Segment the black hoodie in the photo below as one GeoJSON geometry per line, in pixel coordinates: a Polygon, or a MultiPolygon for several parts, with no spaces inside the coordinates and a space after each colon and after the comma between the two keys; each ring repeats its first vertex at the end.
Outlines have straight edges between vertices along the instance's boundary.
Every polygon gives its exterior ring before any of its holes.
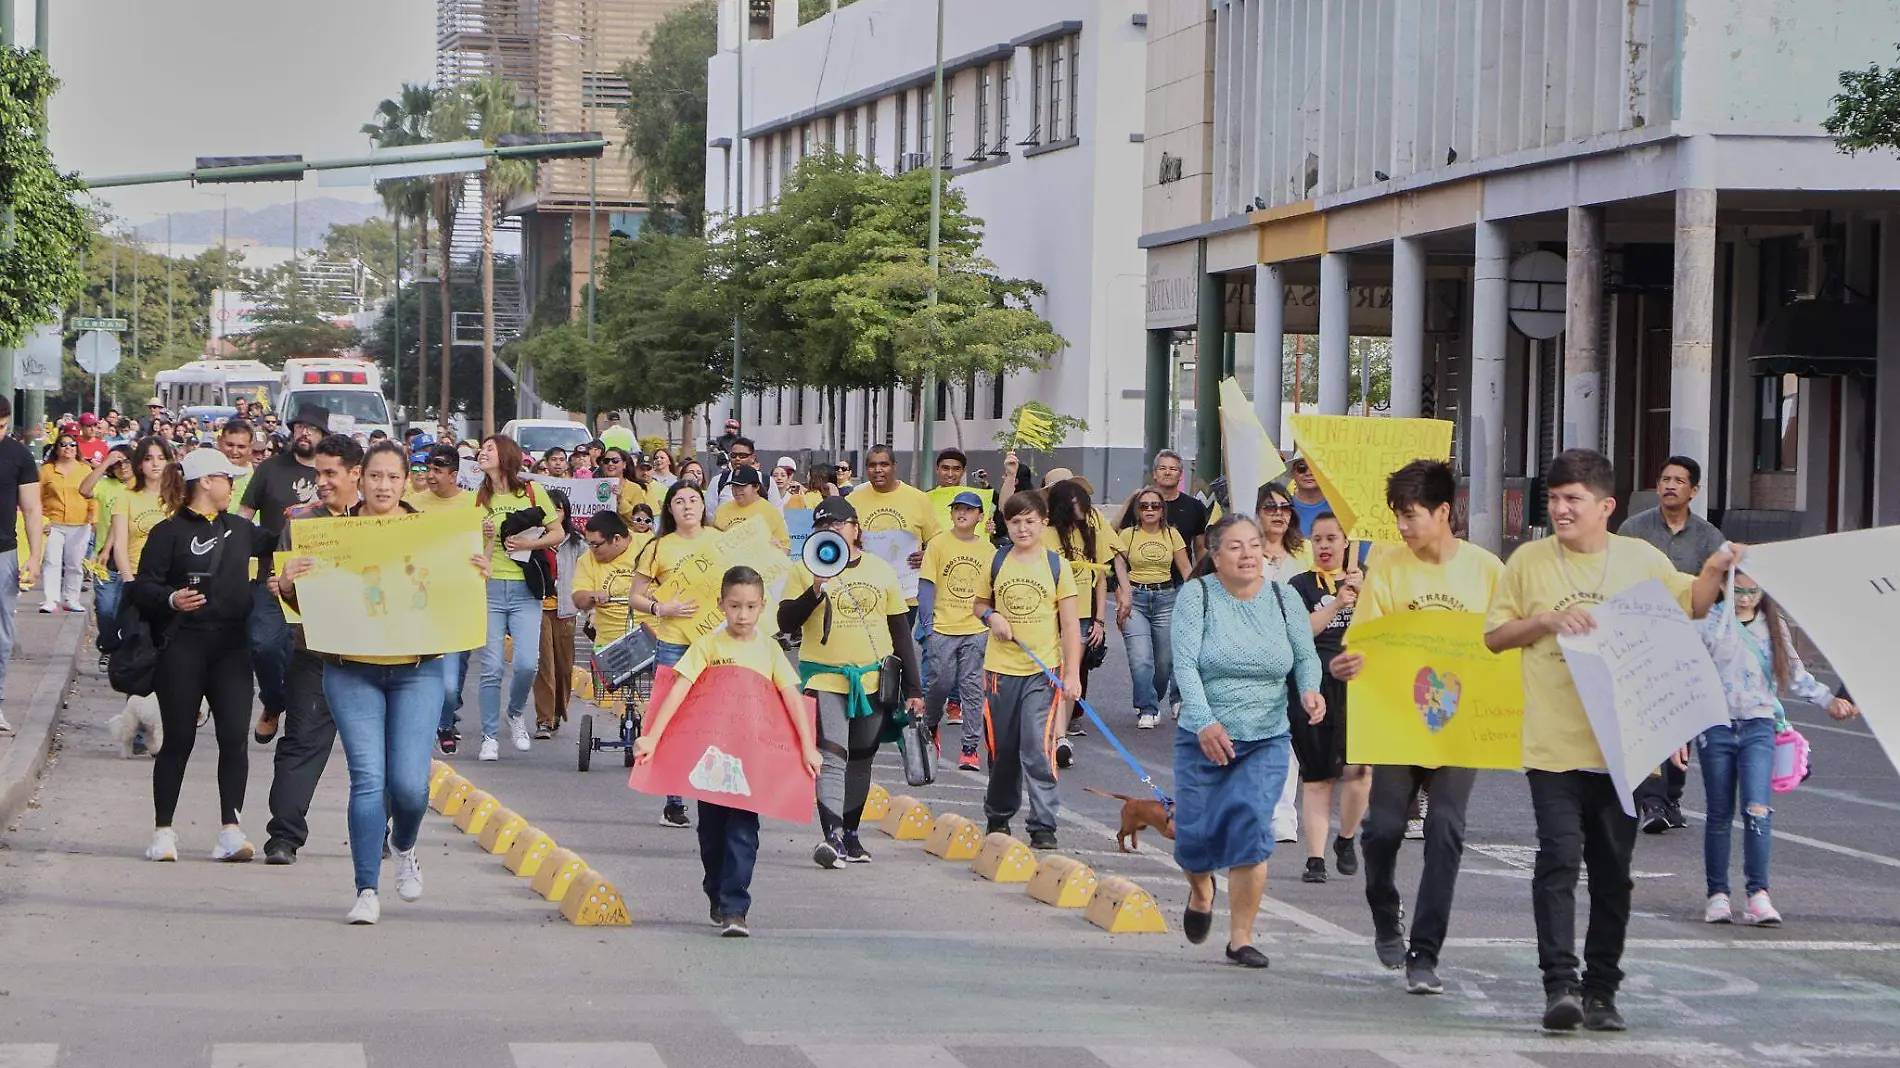
{"type": "Polygon", "coordinates": [[[186,508],[157,524],[148,536],[129,595],[155,629],[179,617],[179,627],[190,629],[217,629],[246,626],[252,608],[249,560],[255,557],[267,557],[273,546],[270,537],[253,523],[225,512],[209,519],[186,508]],[[195,612],[179,613],[168,602],[174,592],[190,587],[193,573],[202,576],[197,589],[207,597],[207,604],[195,612]],[[221,540],[224,546],[212,572],[207,574],[214,550],[221,540]]]}

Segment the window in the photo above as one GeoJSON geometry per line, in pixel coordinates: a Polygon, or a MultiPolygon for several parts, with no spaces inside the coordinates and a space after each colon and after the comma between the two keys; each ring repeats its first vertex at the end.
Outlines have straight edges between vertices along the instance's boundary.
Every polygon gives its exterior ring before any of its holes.
{"type": "Polygon", "coordinates": [[[1796,470],[1799,451],[1799,400],[1800,378],[1792,373],[1758,378],[1756,451],[1755,468],[1758,472],[1787,472],[1796,470]]]}
{"type": "Polygon", "coordinates": [[[1078,110],[1080,91],[1079,78],[1080,66],[1079,34],[1070,36],[1067,40],[1068,54],[1068,88],[1066,126],[1067,133],[1070,138],[1079,138],[1078,110]]]}
{"type": "Polygon", "coordinates": [[[1043,118],[1042,101],[1046,67],[1046,45],[1035,45],[1031,50],[1030,114],[1032,122],[1032,128],[1023,144],[1030,146],[1040,144],[1043,118]]]}
{"type": "Polygon", "coordinates": [[[784,425],[784,387],[779,387],[775,392],[775,404],[774,425],[784,425]]]}
{"type": "Polygon", "coordinates": [[[831,151],[835,152],[839,150],[838,139],[838,117],[834,114],[825,119],[825,135],[824,144],[831,151]]]}
{"type": "Polygon", "coordinates": [[[763,165],[760,169],[761,203],[770,203],[773,199],[774,153],[776,138],[768,137],[763,140],[763,165]]]}
{"type": "Polygon", "coordinates": [[[865,136],[864,158],[876,166],[877,156],[877,146],[879,102],[875,101],[866,106],[865,121],[865,136]]]}
{"type": "MultiPolygon", "coordinates": [[[[1033,126],[1023,145],[1055,144],[1076,139],[1079,135],[1080,59],[1080,34],[1072,34],[1032,46],[1030,60],[1031,85],[1029,105],[1033,126]]],[[[1004,96],[1009,92],[1006,70],[1004,96]]]]}
{"type": "Polygon", "coordinates": [[[792,154],[792,135],[789,130],[781,135],[780,153],[777,186],[780,193],[782,193],[787,179],[791,172],[794,161],[792,154]]]}
{"type": "Polygon", "coordinates": [[[799,127],[798,132],[798,157],[801,161],[811,155],[811,138],[812,130],[810,124],[806,124],[799,127]]]}
{"type": "Polygon", "coordinates": [[[966,377],[962,418],[966,420],[974,420],[976,416],[976,410],[975,406],[977,378],[976,373],[972,372],[966,377]]]}
{"type": "Polygon", "coordinates": [[[583,71],[582,76],[582,107],[590,109],[607,109],[625,107],[630,99],[630,91],[626,82],[619,74],[611,72],[583,71]]]}
{"type": "Polygon", "coordinates": [[[1000,90],[998,94],[996,111],[997,119],[997,137],[991,150],[992,154],[1001,154],[1006,152],[1009,141],[1009,103],[1013,85],[1013,58],[1004,60],[1000,65],[1001,69],[1000,90]]]}
{"type": "Polygon", "coordinates": [[[895,120],[896,124],[895,151],[893,159],[893,173],[903,173],[906,169],[904,156],[907,151],[907,141],[910,101],[910,95],[907,91],[898,93],[895,99],[895,120]]]}
{"type": "Polygon", "coordinates": [[[921,399],[921,387],[913,386],[907,390],[907,420],[914,423],[919,421],[920,416],[919,407],[921,399]]]}
{"type": "Polygon", "coordinates": [[[1057,41],[1050,44],[1048,100],[1048,114],[1045,126],[1050,143],[1062,141],[1068,136],[1067,128],[1064,123],[1065,112],[1063,98],[1066,87],[1064,64],[1066,56],[1065,42],[1057,41]]]}
{"type": "Polygon", "coordinates": [[[992,395],[991,400],[991,418],[999,420],[1005,418],[1004,377],[1000,375],[991,376],[992,395]]]}
{"type": "Polygon", "coordinates": [[[983,157],[989,146],[990,124],[990,106],[994,85],[993,66],[986,65],[978,72],[975,117],[975,142],[971,160],[975,161],[983,157]]]}
{"type": "Polygon", "coordinates": [[[848,156],[856,156],[858,152],[858,135],[859,113],[857,109],[853,108],[845,113],[845,131],[842,152],[848,156]]]}
{"type": "Polygon", "coordinates": [[[916,151],[927,158],[931,148],[932,91],[928,89],[920,89],[917,94],[917,134],[916,151]]]}
{"type": "Polygon", "coordinates": [[[947,75],[944,84],[945,94],[943,120],[943,154],[939,164],[946,169],[950,168],[955,157],[953,144],[955,127],[955,119],[954,108],[957,96],[954,75],[947,75]]]}
{"type": "Polygon", "coordinates": [[[806,390],[802,387],[798,387],[794,392],[791,425],[802,425],[804,419],[805,399],[806,390]]]}

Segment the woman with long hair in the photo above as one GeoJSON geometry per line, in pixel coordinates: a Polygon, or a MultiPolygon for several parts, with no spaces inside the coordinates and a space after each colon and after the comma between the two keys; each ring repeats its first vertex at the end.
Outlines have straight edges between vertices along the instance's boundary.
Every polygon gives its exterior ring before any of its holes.
{"type": "Polygon", "coordinates": [[[1269,577],[1283,583],[1312,566],[1311,551],[1295,517],[1293,496],[1280,483],[1272,482],[1261,485],[1256,496],[1255,516],[1263,535],[1263,548],[1269,577]]]}
{"type": "Polygon", "coordinates": [[[651,463],[650,481],[664,490],[670,489],[678,479],[673,458],[670,452],[662,448],[654,450],[650,457],[651,463]]]}
{"type": "Polygon", "coordinates": [[[1301,785],[1302,826],[1306,835],[1307,857],[1303,883],[1327,882],[1327,866],[1323,855],[1335,792],[1339,799],[1339,832],[1332,842],[1338,873],[1348,877],[1358,874],[1357,835],[1369,803],[1372,780],[1368,766],[1346,764],[1347,685],[1330,674],[1332,659],[1340,654],[1362,584],[1354,543],[1346,537],[1342,522],[1331,511],[1318,513],[1311,525],[1312,570],[1294,576],[1287,584],[1303,599],[1322,666],[1321,692],[1329,712],[1324,720],[1313,724],[1292,723],[1291,739],[1301,785]]]}
{"type": "Polygon", "coordinates": [[[688,459],[683,463],[675,483],[684,482],[697,486],[705,486],[705,477],[703,465],[696,459],[688,459]]]}
{"type": "Polygon", "coordinates": [[[82,491],[91,469],[79,459],[77,438],[61,431],[51,447],[49,460],[41,467],[40,488],[46,537],[40,583],[43,600],[40,612],[48,615],[63,609],[72,612],[86,611],[80,600],[84,564],[89,540],[93,504],[82,491]]]}
{"type": "Polygon", "coordinates": [[[574,573],[580,558],[587,550],[585,538],[572,524],[572,506],[566,494],[559,489],[548,489],[547,496],[564,539],[555,550],[557,585],[556,594],[542,601],[541,645],[538,667],[533,689],[536,717],[535,738],[542,740],[550,739],[565,718],[572,687],[577,609],[572,598],[574,573]]]}
{"type": "Polygon", "coordinates": [[[509,666],[505,661],[504,638],[512,638],[513,677],[508,691],[507,714],[516,750],[527,751],[531,746],[529,728],[522,714],[538,670],[542,608],[540,598],[531,594],[520,562],[511,554],[530,553],[559,546],[567,534],[551,522],[552,514],[547,496],[524,478],[521,451],[513,438],[496,433],[483,441],[476,460],[484,478],[475,503],[486,512],[482,533],[490,549],[490,572],[487,582],[487,642],[483,652],[480,697],[483,739],[478,760],[498,760],[503,678],[509,666]],[[511,514],[531,508],[542,510],[544,524],[504,535],[500,532],[511,514]]]}
{"type": "MultiPolygon", "coordinates": [[[[1079,671],[1080,693],[1063,693],[1065,729],[1071,725],[1076,711],[1075,698],[1086,697],[1090,670],[1101,663],[1106,653],[1106,614],[1108,599],[1108,578],[1120,550],[1114,534],[1097,521],[1091,497],[1085,486],[1067,478],[1050,486],[1047,491],[1050,519],[1042,538],[1045,547],[1059,554],[1072,570],[1078,595],[1077,612],[1082,629],[1083,653],[1079,671]]],[[[1073,761],[1073,747],[1064,736],[1056,745],[1057,767],[1068,767],[1073,761]]],[[[1082,732],[1065,730],[1064,734],[1082,732]]]]}
{"type": "Polygon", "coordinates": [[[81,484],[79,491],[93,502],[94,520],[95,560],[104,570],[104,576],[95,582],[96,645],[100,655],[99,668],[105,670],[109,654],[118,647],[117,613],[129,575],[123,574],[114,568],[112,528],[117,502],[131,476],[131,445],[115,445],[92,465],[92,471],[81,484]]]}
{"type": "Polygon", "coordinates": [[[183,496],[168,500],[164,491],[164,474],[176,456],[168,443],[157,437],[146,437],[137,442],[132,451],[132,475],[126,489],[118,495],[111,526],[112,555],[121,576],[131,576],[137,573],[143,550],[151,532],[162,521],[184,504],[183,496]]]}
{"type": "Polygon", "coordinates": [[[1139,729],[1154,729],[1160,708],[1169,702],[1173,675],[1173,659],[1170,629],[1180,578],[1191,571],[1185,540],[1167,521],[1166,501],[1158,487],[1144,486],[1129,497],[1119,519],[1128,593],[1120,602],[1116,616],[1123,633],[1139,729]]]}

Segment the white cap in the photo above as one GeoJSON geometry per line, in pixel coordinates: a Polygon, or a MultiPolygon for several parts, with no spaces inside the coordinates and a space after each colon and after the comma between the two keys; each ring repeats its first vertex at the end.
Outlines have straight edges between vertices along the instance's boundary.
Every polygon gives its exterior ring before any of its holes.
{"type": "Polygon", "coordinates": [[[186,481],[193,481],[209,475],[221,475],[234,479],[242,476],[244,471],[238,468],[221,452],[214,448],[198,448],[186,455],[182,462],[183,474],[186,481]]]}
{"type": "Polygon", "coordinates": [[[780,456],[775,463],[775,468],[784,468],[796,471],[796,465],[792,457],[788,456],[780,456]]]}

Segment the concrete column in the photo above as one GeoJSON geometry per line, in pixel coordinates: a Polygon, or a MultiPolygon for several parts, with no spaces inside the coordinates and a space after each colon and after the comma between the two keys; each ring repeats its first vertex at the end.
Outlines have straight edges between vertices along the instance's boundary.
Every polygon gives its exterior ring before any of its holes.
{"type": "Polygon", "coordinates": [[[1568,216],[1565,331],[1564,335],[1562,447],[1601,450],[1601,417],[1604,348],[1602,334],[1603,209],[1599,206],[1570,206],[1568,216]]]}
{"type": "MultiPolygon", "coordinates": [[[[1716,192],[1712,189],[1678,189],[1676,196],[1676,219],[1672,311],[1670,452],[1692,457],[1706,465],[1710,462],[1715,250],[1716,192]]],[[[1707,495],[1698,495],[1693,504],[1696,514],[1706,514],[1707,495]]]]}
{"type": "Polygon", "coordinates": [[[1399,418],[1416,418],[1421,414],[1424,370],[1426,290],[1426,254],[1423,240],[1400,236],[1394,240],[1391,321],[1391,416],[1399,418]]]}
{"type": "Polygon", "coordinates": [[[1168,433],[1170,404],[1172,397],[1172,329],[1151,329],[1146,331],[1145,383],[1143,409],[1144,419],[1144,464],[1151,461],[1156,453],[1169,446],[1168,433]]]}
{"type": "Polygon", "coordinates": [[[1900,212],[1887,212],[1882,221],[1877,280],[1877,375],[1873,387],[1876,391],[1873,461],[1874,467],[1874,521],[1877,526],[1900,524],[1900,212]]]}
{"type": "Polygon", "coordinates": [[[1271,440],[1283,447],[1281,420],[1283,398],[1284,326],[1285,295],[1282,268],[1277,264],[1262,264],[1255,267],[1255,321],[1252,394],[1256,414],[1271,440]]]}
{"type": "Polygon", "coordinates": [[[1346,414],[1350,375],[1350,314],[1349,257],[1343,253],[1326,253],[1320,259],[1319,312],[1319,361],[1318,408],[1321,415],[1346,414]]]}
{"type": "Polygon", "coordinates": [[[1224,278],[1218,273],[1204,273],[1200,280],[1197,323],[1196,354],[1196,451],[1193,474],[1210,483],[1222,473],[1221,433],[1218,414],[1220,381],[1224,372],[1225,333],[1224,278]]]}
{"type": "Polygon", "coordinates": [[[1505,452],[1505,384],[1508,337],[1508,269],[1510,254],[1508,228],[1504,223],[1481,220],[1476,224],[1470,381],[1470,412],[1465,444],[1469,474],[1468,540],[1495,553],[1502,553],[1502,500],[1505,452]]]}

